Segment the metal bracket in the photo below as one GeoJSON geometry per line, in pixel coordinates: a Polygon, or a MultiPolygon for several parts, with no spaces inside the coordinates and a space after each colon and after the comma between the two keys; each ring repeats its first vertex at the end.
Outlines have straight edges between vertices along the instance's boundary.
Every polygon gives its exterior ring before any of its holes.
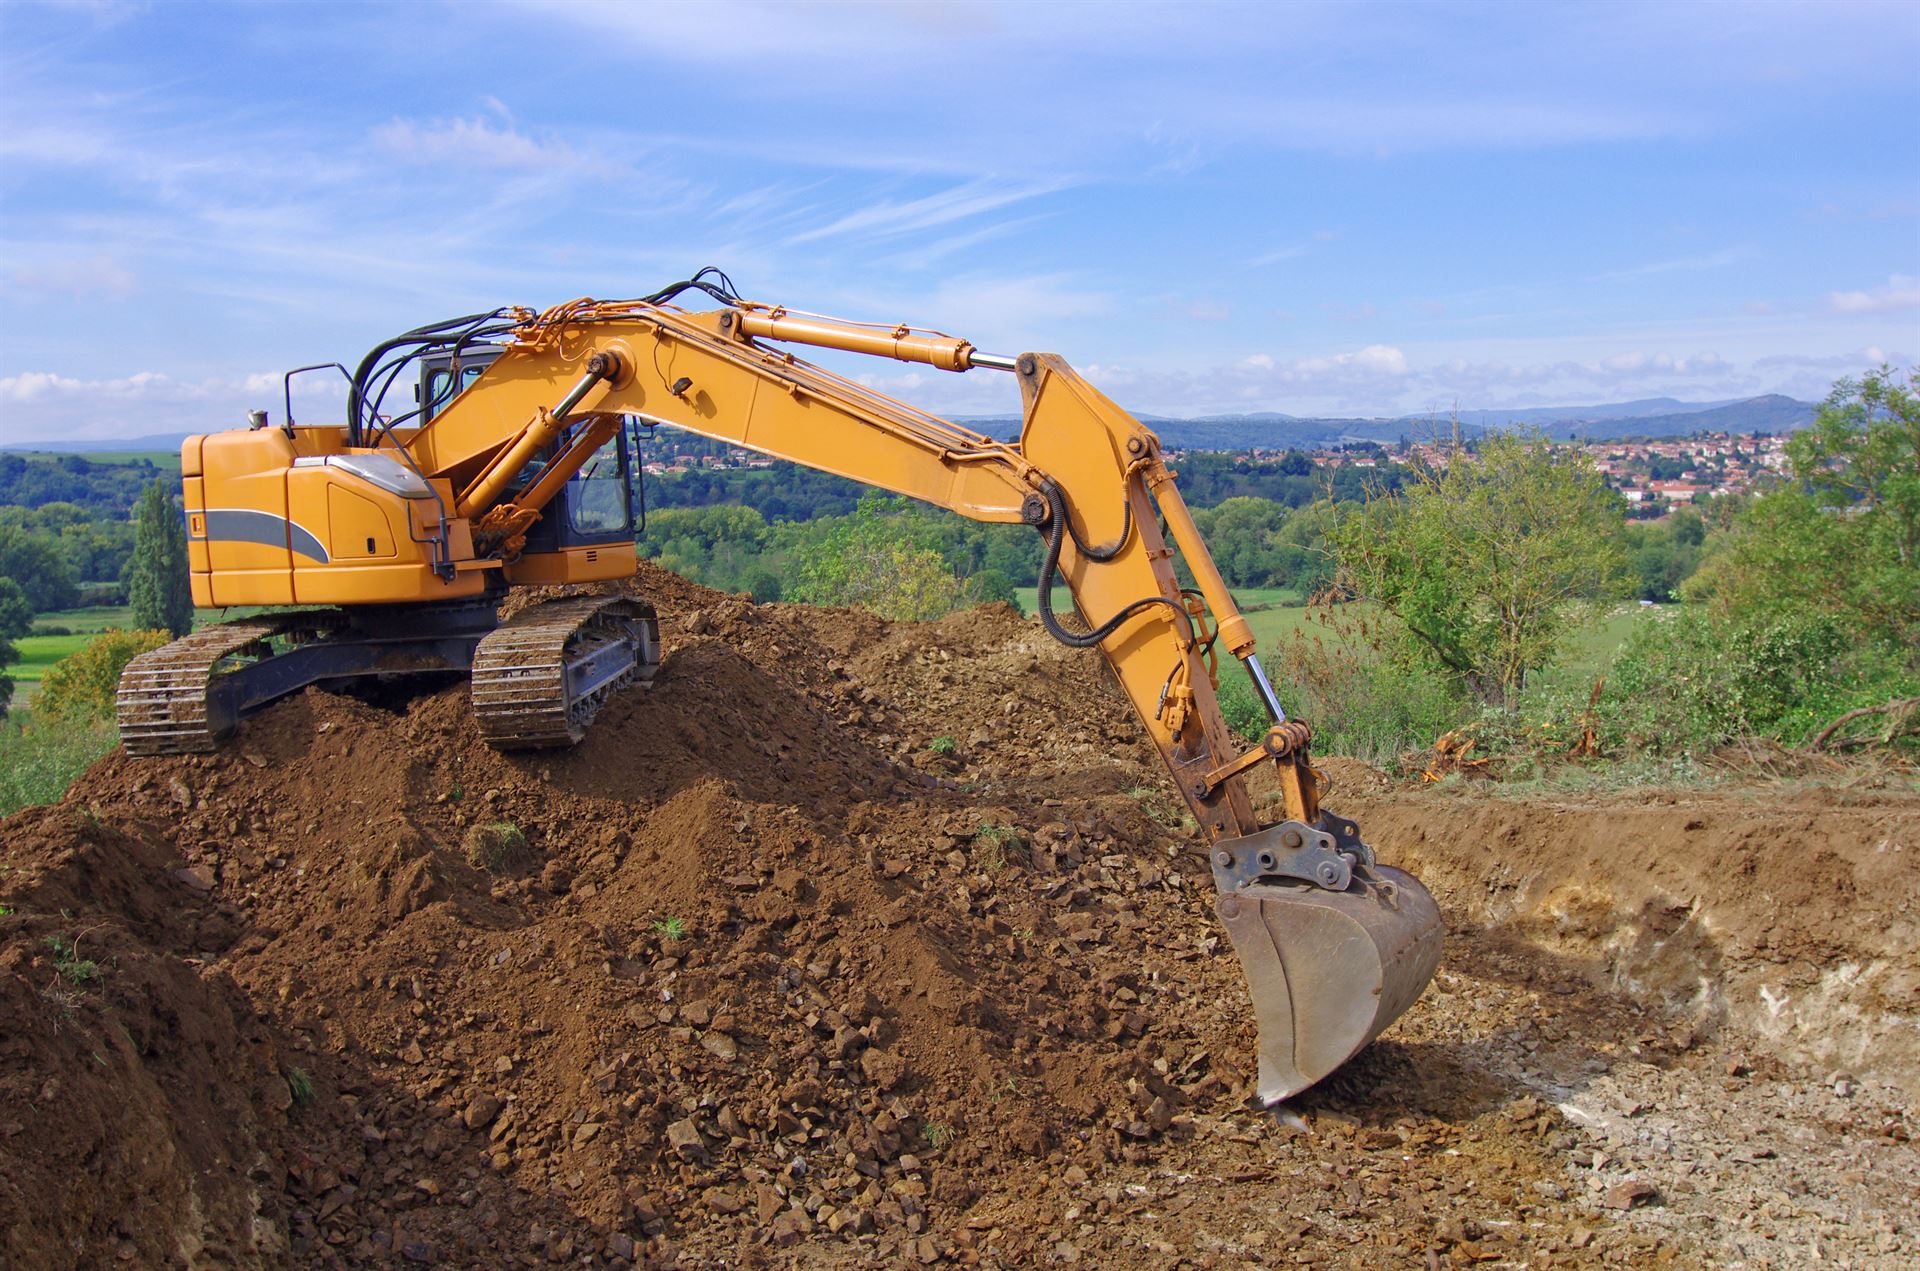
{"type": "Polygon", "coordinates": [[[1371,870],[1378,862],[1373,849],[1361,839],[1359,824],[1330,811],[1323,810],[1315,825],[1333,836],[1335,849],[1341,855],[1353,855],[1358,865],[1371,870]]]}
{"type": "Polygon", "coordinates": [[[1276,878],[1293,878],[1330,891],[1344,891],[1352,881],[1354,858],[1341,852],[1335,835],[1291,819],[1242,837],[1215,842],[1210,853],[1217,890],[1224,894],[1276,878]]]}

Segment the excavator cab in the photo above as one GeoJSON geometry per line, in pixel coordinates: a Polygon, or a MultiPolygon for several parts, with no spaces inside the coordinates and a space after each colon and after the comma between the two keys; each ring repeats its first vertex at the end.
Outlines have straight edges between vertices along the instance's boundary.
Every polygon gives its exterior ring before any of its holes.
{"type": "MultiPolygon", "coordinates": [[[[577,548],[589,552],[634,542],[633,456],[627,428],[622,427],[573,474],[526,533],[522,556],[563,558],[577,548]]],[[[420,382],[417,391],[422,426],[474,384],[505,350],[503,345],[482,344],[468,347],[457,354],[426,355],[420,359],[420,382]]],[[[566,450],[572,436],[565,434],[541,449],[507,488],[509,498],[529,484],[556,455],[566,450]]]]}

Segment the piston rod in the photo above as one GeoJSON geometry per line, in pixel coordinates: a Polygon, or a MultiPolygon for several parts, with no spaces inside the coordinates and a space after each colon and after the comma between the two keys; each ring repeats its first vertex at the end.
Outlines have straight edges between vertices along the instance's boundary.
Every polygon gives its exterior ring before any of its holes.
{"type": "Polygon", "coordinates": [[[1275,723],[1285,723],[1287,717],[1267,676],[1257,654],[1249,652],[1244,659],[1244,664],[1256,691],[1275,723]]]}

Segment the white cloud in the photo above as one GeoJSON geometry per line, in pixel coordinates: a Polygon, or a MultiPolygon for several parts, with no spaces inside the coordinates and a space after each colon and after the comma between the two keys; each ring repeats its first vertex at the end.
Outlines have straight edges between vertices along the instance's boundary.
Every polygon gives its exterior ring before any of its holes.
{"type": "MultiPolygon", "coordinates": [[[[185,382],[161,373],[145,371],[111,379],[84,379],[46,372],[30,371],[0,378],[0,439],[14,443],[140,436],[163,433],[212,431],[245,426],[247,409],[268,408],[277,422],[283,414],[282,375],[271,371],[185,382]]],[[[344,399],[344,382],[335,377],[307,377],[294,381],[295,416],[306,422],[338,418],[344,399]]]]}
{"type": "Polygon", "coordinates": [[[1600,361],[1599,367],[1604,372],[1622,375],[1642,374],[1650,372],[1682,376],[1715,374],[1728,370],[1732,365],[1715,353],[1707,352],[1678,357],[1664,352],[1635,351],[1610,356],[1600,361]]]}
{"type": "Polygon", "coordinates": [[[1828,295],[1828,307],[1832,313],[1847,315],[1871,315],[1897,313],[1920,308],[1920,279],[1910,275],[1895,274],[1890,276],[1886,286],[1869,291],[1834,292],[1828,295]]]}

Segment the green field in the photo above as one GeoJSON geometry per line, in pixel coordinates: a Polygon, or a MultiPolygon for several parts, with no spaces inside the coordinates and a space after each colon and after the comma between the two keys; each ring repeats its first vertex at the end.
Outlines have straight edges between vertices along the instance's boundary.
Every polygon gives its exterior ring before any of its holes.
{"type": "Polygon", "coordinates": [[[3,671],[15,681],[14,706],[26,705],[48,668],[56,662],[81,648],[92,637],[88,633],[62,636],[29,635],[14,642],[22,658],[3,671]]]}
{"type": "Polygon", "coordinates": [[[53,611],[37,614],[34,619],[34,633],[43,633],[49,627],[60,627],[78,635],[94,634],[111,629],[124,629],[132,625],[131,608],[126,606],[100,606],[60,611],[53,611]]]}

